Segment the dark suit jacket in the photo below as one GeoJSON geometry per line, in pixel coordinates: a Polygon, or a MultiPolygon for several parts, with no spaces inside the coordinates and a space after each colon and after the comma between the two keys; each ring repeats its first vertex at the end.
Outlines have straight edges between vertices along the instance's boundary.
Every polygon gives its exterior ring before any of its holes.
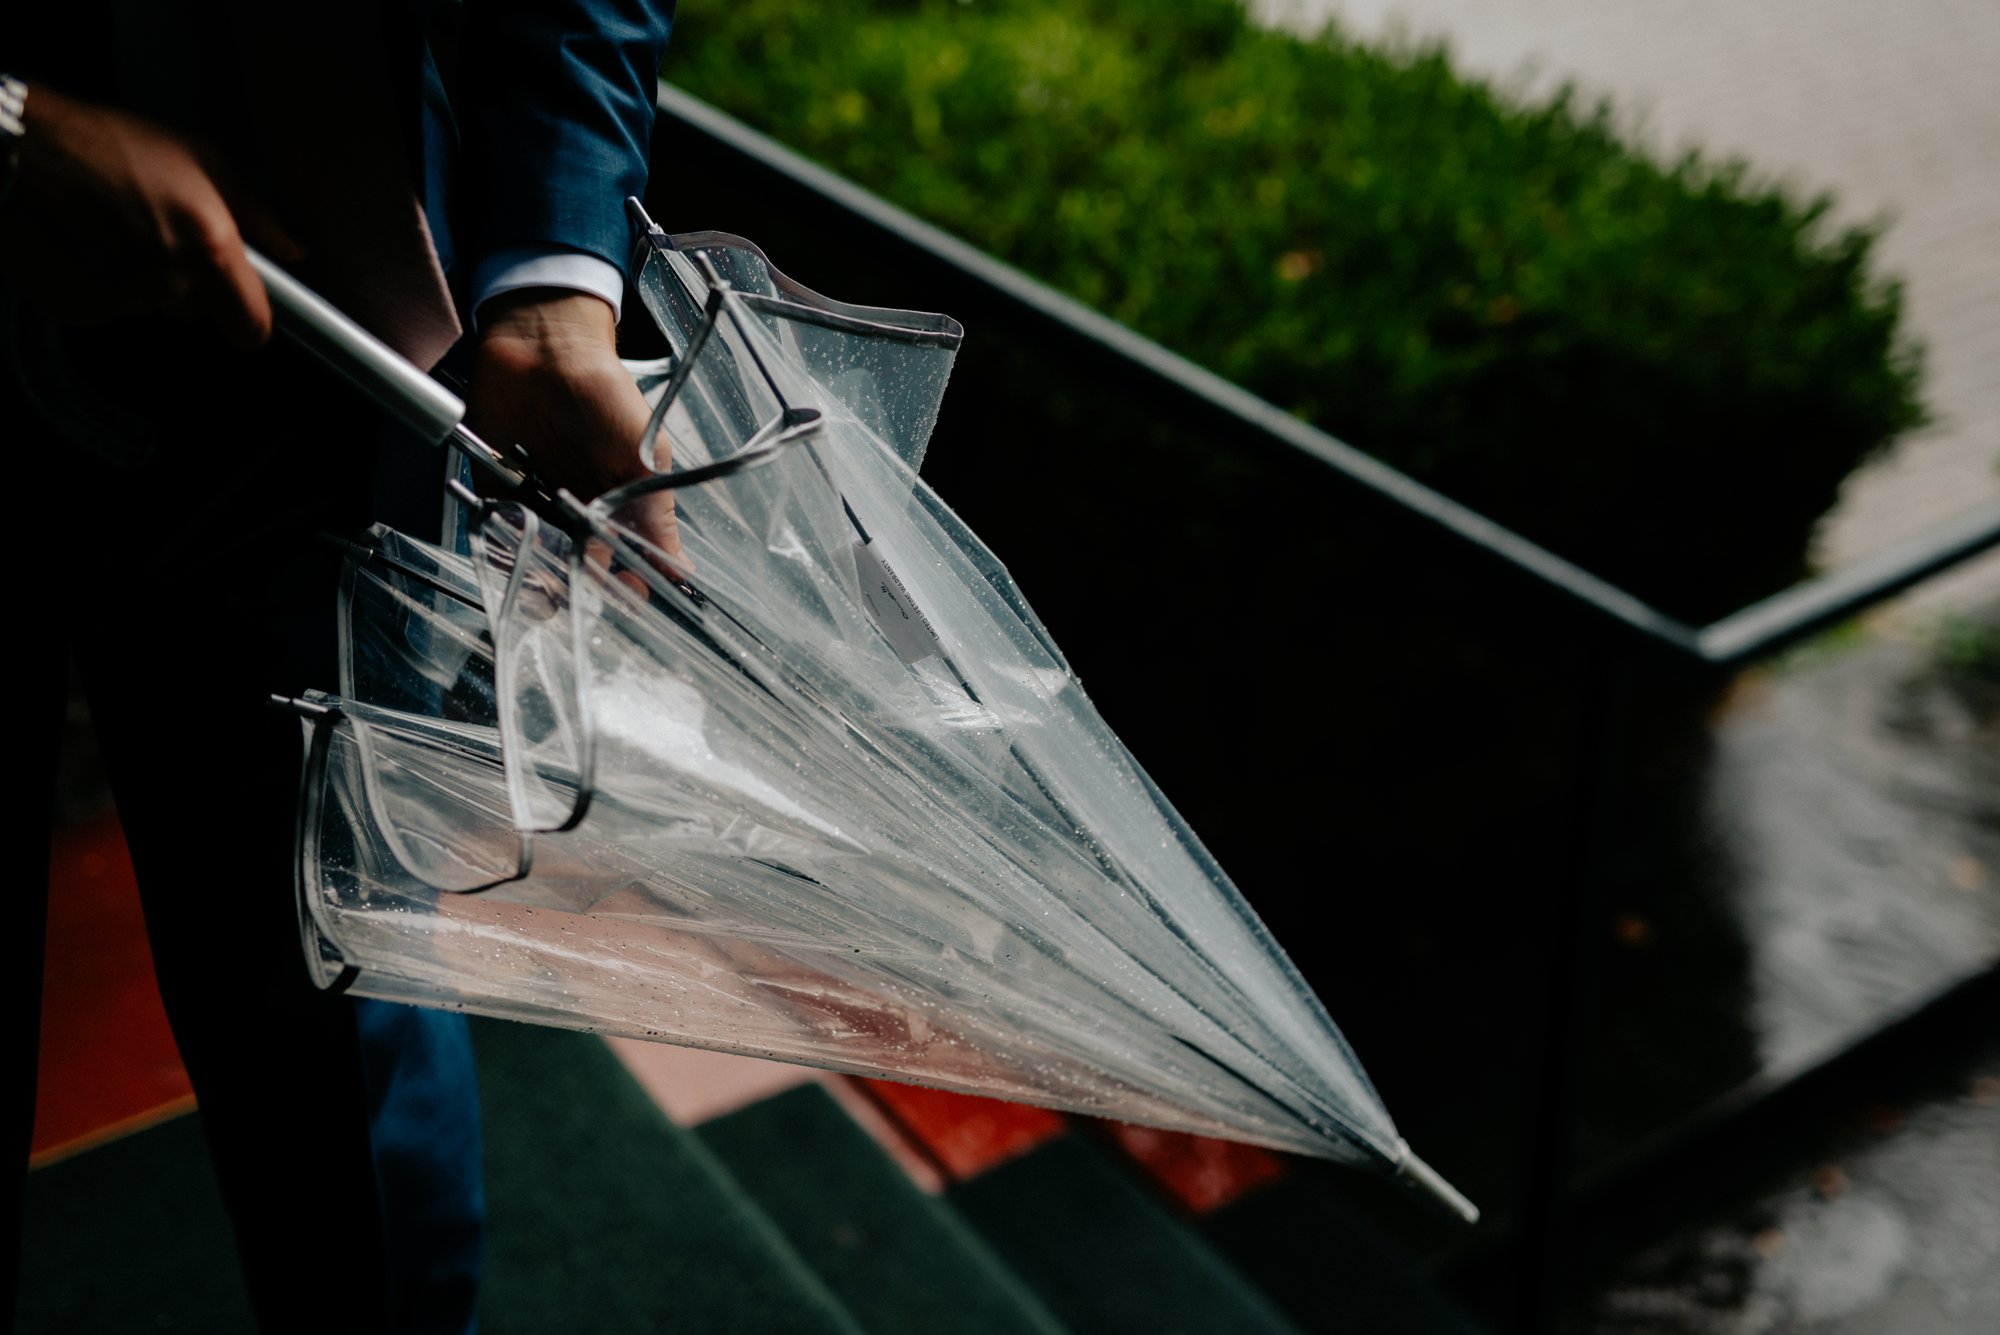
{"type": "MultiPolygon", "coordinates": [[[[483,255],[506,246],[538,245],[580,250],[624,267],[630,250],[623,199],[643,192],[654,109],[654,84],[675,9],[672,0],[378,0],[389,75],[419,189],[449,271],[462,283],[483,255]],[[457,49],[448,60],[442,76],[429,41],[435,33],[457,49]]],[[[229,0],[25,0],[0,7],[0,69],[31,80],[43,79],[79,96],[121,105],[206,137],[255,177],[258,151],[240,69],[247,58],[229,0]]],[[[300,87],[299,96],[339,96],[339,89],[300,87]]],[[[328,25],[342,21],[338,5],[321,8],[328,25]]]]}
{"type": "Polygon", "coordinates": [[[455,100],[462,150],[456,232],[470,269],[479,256],[510,245],[554,245],[596,255],[623,269],[630,253],[630,231],[622,202],[644,191],[657,76],[674,10],[674,0],[467,0],[455,100]]]}

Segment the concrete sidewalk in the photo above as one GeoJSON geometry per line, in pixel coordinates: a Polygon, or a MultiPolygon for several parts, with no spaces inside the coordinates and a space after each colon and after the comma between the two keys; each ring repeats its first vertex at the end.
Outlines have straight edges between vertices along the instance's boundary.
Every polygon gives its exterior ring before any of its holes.
{"type": "MultiPolygon", "coordinates": [[[[1880,271],[1905,280],[1908,326],[1928,347],[1926,399],[1937,422],[1855,477],[1820,537],[1820,560],[1830,567],[1867,555],[2000,493],[2000,4],[1990,0],[1774,0],[1621,0],[1252,0],[1256,12],[1286,25],[1312,29],[1332,16],[1358,36],[1445,37],[1465,72],[1535,95],[1571,80],[1586,94],[1608,94],[1638,141],[1668,153],[1691,146],[1748,163],[1807,192],[1833,191],[1840,221],[1891,220],[1877,253],[1880,271]]],[[[2000,560],[1991,557],[1945,582],[1944,601],[1960,604],[2000,595],[2000,560]]]]}

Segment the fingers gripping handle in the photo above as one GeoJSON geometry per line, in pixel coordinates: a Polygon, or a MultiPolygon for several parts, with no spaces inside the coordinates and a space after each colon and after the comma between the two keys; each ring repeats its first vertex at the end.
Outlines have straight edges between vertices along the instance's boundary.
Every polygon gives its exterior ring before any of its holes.
{"type": "Polygon", "coordinates": [[[463,401],[262,254],[250,248],[248,258],[267,288],[277,328],[399,420],[431,442],[442,443],[453,434],[465,412],[463,401]]]}

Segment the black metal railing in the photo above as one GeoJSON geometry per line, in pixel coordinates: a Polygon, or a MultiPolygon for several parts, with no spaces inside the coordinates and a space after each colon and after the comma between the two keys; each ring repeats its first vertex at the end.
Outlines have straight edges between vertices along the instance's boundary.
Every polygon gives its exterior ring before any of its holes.
{"type": "Polygon", "coordinates": [[[1150,378],[1164,396],[1184,400],[1321,461],[1350,483],[1555,590],[1576,606],[1656,646],[1709,667],[1725,669],[1763,658],[2000,545],[2000,499],[1995,499],[1892,549],[1773,596],[1705,626],[1691,626],[1337,438],[820,166],[703,102],[662,83],[658,108],[676,133],[699,136],[743,159],[746,166],[814,197],[818,204],[879,230],[888,242],[955,271],[960,284],[974,284],[1030,313],[1103,358],[1150,378]]]}
{"type": "MultiPolygon", "coordinates": [[[[1619,781],[1631,675],[1649,660],[1664,660],[1715,678],[1753,664],[2000,546],[2000,500],[1988,501],[1910,541],[1700,626],[1684,621],[881,199],[686,94],[662,84],[656,156],[669,155],[656,175],[686,180],[725,170],[771,211],[802,211],[851,237],[862,236],[935,304],[969,302],[1031,329],[1053,360],[1078,361],[1153,398],[1165,414],[1194,414],[1238,439],[1280,448],[1323,465],[1328,478],[1516,578],[1576,614],[1585,630],[1570,646],[1576,708],[1569,755],[1576,831],[1551,894],[1558,940],[1546,971],[1523,1197],[1511,1218],[1496,1221],[1456,1260],[1457,1268],[1498,1274],[1513,1288],[1512,1319],[1521,1330],[1552,1330],[1579,1221],[1632,1212],[1680,1187],[1686,1163],[1768,1138],[1772,1124],[1936,1029],[1958,1028],[1994,1001],[2000,968],[1949,979],[1805,1068],[1753,1083],[1587,1175],[1578,1173],[1573,1139],[1581,1028],[1595,995],[1601,865],[1613,837],[1603,803],[1619,781]]],[[[1518,653],[1555,652],[1530,643],[1518,653]]]]}

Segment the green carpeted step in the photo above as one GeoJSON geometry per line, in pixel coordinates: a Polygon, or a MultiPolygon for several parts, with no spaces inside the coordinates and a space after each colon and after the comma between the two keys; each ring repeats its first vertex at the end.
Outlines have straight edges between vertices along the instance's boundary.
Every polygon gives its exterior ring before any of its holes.
{"type": "Polygon", "coordinates": [[[671,1331],[683,1335],[861,1335],[861,1328],[693,1135],[670,1124],[604,1045],[593,1037],[499,1022],[473,1022],[485,1113],[490,1235],[481,1317],[482,1335],[588,1330],[594,1335],[671,1331]]]}
{"type": "Polygon", "coordinates": [[[808,1084],[700,1126],[698,1134],[851,1313],[874,1335],[1063,1335],[1060,1323],[946,1204],[921,1192],[820,1086],[808,1084]]]}
{"type": "Polygon", "coordinates": [[[1066,1325],[1088,1335],[1296,1335],[1296,1329],[1267,1298],[1191,1228],[1085,1138],[1072,1133],[952,1190],[949,1200],[1066,1325]]]}
{"type": "Polygon", "coordinates": [[[1298,1174],[1256,1192],[1204,1219],[1201,1226],[1206,1237],[1302,1326],[1311,1331],[1367,1332],[1371,1335],[1479,1335],[1483,1328],[1456,1308],[1407,1256],[1382,1239],[1378,1230],[1340,1196],[1338,1186],[1311,1174],[1298,1174]]]}
{"type": "Polygon", "coordinates": [[[255,1327],[226,1214],[212,1174],[199,1118],[189,1114],[28,1174],[24,1190],[23,1231],[15,1330],[21,1335],[55,1335],[59,1332],[117,1335],[177,1331],[216,1335],[248,1335],[255,1327]]]}
{"type": "MultiPolygon", "coordinates": [[[[483,1335],[541,1335],[584,1329],[595,1335],[862,1335],[861,1328],[695,1137],[669,1123],[599,1040],[585,1035],[475,1020],[483,1106],[490,1227],[480,1321],[483,1335]]],[[[29,1174],[24,1199],[24,1236],[17,1329],[25,1335],[77,1332],[100,1335],[177,1330],[229,1335],[254,1329],[233,1245],[196,1116],[187,1116],[29,1174]]],[[[300,1189],[310,1189],[310,1162],[303,1162],[300,1189]]]]}

